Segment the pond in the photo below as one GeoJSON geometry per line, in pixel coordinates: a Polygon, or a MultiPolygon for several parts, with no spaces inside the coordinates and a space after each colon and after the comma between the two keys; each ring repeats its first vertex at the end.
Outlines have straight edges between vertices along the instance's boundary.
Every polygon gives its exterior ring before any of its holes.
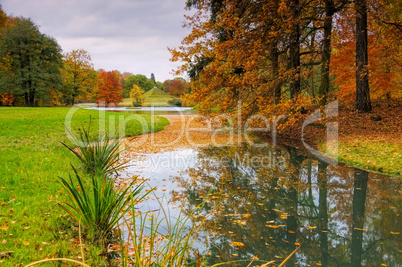
{"type": "Polygon", "coordinates": [[[122,107],[91,107],[86,109],[99,110],[113,111],[120,112],[125,112],[137,114],[141,114],[162,115],[173,115],[180,114],[178,115],[196,114],[196,111],[191,107],[138,107],[134,108],[122,107]]]}
{"type": "MultiPolygon", "coordinates": [[[[131,166],[122,173],[122,177],[130,177],[135,174],[148,179],[149,186],[157,186],[155,195],[161,198],[173,217],[181,209],[187,214],[197,211],[193,221],[199,221],[208,216],[202,227],[197,246],[200,254],[206,257],[208,265],[224,262],[236,261],[226,266],[248,266],[252,257],[268,262],[274,260],[280,263],[299,246],[301,246],[294,256],[287,262],[287,266],[402,266],[402,241],[400,233],[402,226],[400,217],[402,188],[400,178],[386,176],[338,165],[331,165],[318,160],[302,150],[287,146],[263,147],[257,148],[249,144],[242,144],[233,146],[177,149],[172,151],[141,155],[140,160],[134,160],[131,166]]],[[[143,211],[160,209],[159,202],[150,198],[138,207],[143,211]]]]}

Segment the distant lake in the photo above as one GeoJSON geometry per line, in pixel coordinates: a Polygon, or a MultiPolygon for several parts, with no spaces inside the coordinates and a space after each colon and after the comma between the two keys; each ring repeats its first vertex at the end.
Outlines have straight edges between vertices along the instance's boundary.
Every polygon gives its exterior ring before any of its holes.
{"type": "Polygon", "coordinates": [[[116,111],[121,112],[125,112],[139,114],[163,115],[177,115],[184,114],[182,115],[192,114],[196,114],[196,111],[191,107],[139,107],[135,109],[130,109],[126,107],[92,107],[87,109],[95,110],[116,111]]]}

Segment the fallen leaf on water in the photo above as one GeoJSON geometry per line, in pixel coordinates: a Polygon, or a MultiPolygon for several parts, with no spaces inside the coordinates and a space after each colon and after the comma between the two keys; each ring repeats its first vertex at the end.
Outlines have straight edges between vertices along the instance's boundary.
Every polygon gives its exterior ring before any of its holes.
{"type": "Polygon", "coordinates": [[[244,247],[245,245],[241,242],[232,242],[230,243],[232,246],[239,247],[244,247]]]}
{"type": "Polygon", "coordinates": [[[238,254],[231,254],[234,256],[238,256],[238,254]]]}
{"type": "Polygon", "coordinates": [[[368,231],[366,229],[360,228],[355,228],[357,227],[353,228],[356,230],[363,231],[368,231]]]}
{"type": "Polygon", "coordinates": [[[240,225],[246,225],[246,221],[242,220],[234,220],[233,223],[236,223],[240,225]]]}
{"type": "Polygon", "coordinates": [[[401,233],[399,232],[395,232],[391,231],[391,234],[398,235],[401,233]]]}
{"type": "Polygon", "coordinates": [[[284,227],[286,225],[266,225],[266,226],[271,228],[276,229],[280,227],[284,227]]]}

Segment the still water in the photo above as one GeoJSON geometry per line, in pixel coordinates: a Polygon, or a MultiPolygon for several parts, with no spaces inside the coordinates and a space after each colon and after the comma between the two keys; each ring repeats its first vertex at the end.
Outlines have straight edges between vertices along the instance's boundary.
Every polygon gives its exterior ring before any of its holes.
{"type": "MultiPolygon", "coordinates": [[[[252,257],[267,261],[277,260],[280,264],[293,250],[302,245],[295,255],[287,262],[287,266],[402,266],[402,241],[400,232],[402,228],[400,215],[402,190],[400,178],[385,176],[343,166],[334,166],[318,160],[306,152],[287,146],[257,148],[247,144],[238,146],[198,148],[194,149],[178,149],[174,151],[143,155],[133,162],[131,167],[125,170],[122,176],[131,177],[134,173],[149,179],[149,186],[157,188],[155,195],[161,198],[173,217],[180,208],[188,215],[197,210],[194,221],[200,221],[205,216],[209,216],[202,229],[197,246],[199,253],[205,256],[209,265],[221,262],[237,261],[225,266],[248,266],[252,257]],[[200,210],[195,208],[204,202],[200,210]]],[[[160,209],[159,203],[154,199],[149,199],[139,206],[142,211],[160,209]]]]}
{"type": "Polygon", "coordinates": [[[111,111],[120,112],[124,112],[136,114],[162,115],[181,115],[196,114],[196,112],[193,108],[189,107],[138,107],[134,108],[122,107],[91,107],[86,109],[97,110],[111,111]]]}

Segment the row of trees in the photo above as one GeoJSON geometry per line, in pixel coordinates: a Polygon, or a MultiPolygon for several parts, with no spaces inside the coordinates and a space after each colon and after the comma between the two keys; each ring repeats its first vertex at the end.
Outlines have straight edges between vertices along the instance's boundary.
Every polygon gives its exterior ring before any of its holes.
{"type": "Polygon", "coordinates": [[[385,0],[376,1],[366,0],[269,0],[257,1],[235,0],[187,0],[187,8],[195,7],[197,11],[194,16],[188,17],[186,26],[193,30],[182,42],[182,46],[176,49],[171,49],[173,60],[184,62],[178,73],[188,73],[192,82],[192,93],[190,97],[199,103],[200,108],[207,114],[218,108],[218,112],[229,112],[235,110],[239,101],[242,102],[242,111],[251,114],[258,112],[269,113],[290,109],[292,114],[313,98],[322,105],[335,98],[342,100],[354,100],[356,110],[360,112],[371,112],[371,98],[388,98],[401,96],[401,52],[400,48],[402,25],[400,17],[402,10],[401,3],[385,0]]]}
{"type": "MultiPolygon", "coordinates": [[[[141,74],[133,75],[132,73],[115,71],[95,70],[90,54],[82,49],[74,50],[68,53],[62,54],[62,50],[55,39],[40,32],[38,26],[29,19],[8,17],[0,5],[0,105],[50,106],[59,105],[73,105],[80,102],[94,101],[98,103],[104,103],[108,105],[121,102],[123,97],[127,98],[134,87],[139,89],[140,94],[156,87],[163,89],[164,84],[155,80],[155,75],[151,74],[150,79],[141,74]]],[[[174,94],[179,95],[184,92],[173,90],[174,94]]]]}

